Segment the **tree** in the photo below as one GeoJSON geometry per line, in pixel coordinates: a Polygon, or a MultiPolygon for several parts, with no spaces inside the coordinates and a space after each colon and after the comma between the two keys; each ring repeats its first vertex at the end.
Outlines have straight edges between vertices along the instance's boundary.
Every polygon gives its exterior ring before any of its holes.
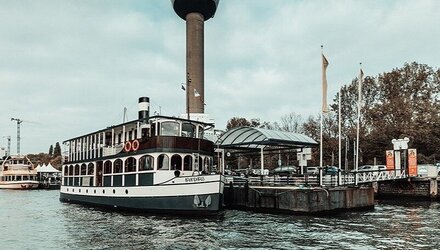
{"type": "Polygon", "coordinates": [[[54,155],[57,156],[61,155],[61,148],[59,142],[56,142],[56,144],[54,150],[54,155]]]}
{"type": "Polygon", "coordinates": [[[279,129],[283,131],[298,133],[301,133],[302,131],[303,120],[301,116],[293,112],[281,117],[281,121],[279,127],[276,129],[279,129]]]}
{"type": "Polygon", "coordinates": [[[252,124],[246,118],[238,117],[233,117],[228,121],[227,126],[226,125],[227,130],[237,127],[245,126],[249,126],[252,124]]]}
{"type": "Polygon", "coordinates": [[[48,153],[51,157],[53,154],[53,145],[50,145],[49,152],[48,153]]]}
{"type": "MultiPolygon", "coordinates": [[[[414,62],[410,64],[406,63],[402,68],[397,68],[374,77],[368,76],[364,79],[362,91],[363,100],[360,121],[360,158],[365,159],[364,164],[373,162],[375,157],[384,162],[384,150],[392,148],[391,139],[410,137],[410,147],[417,148],[419,153],[423,154],[429,158],[434,158],[440,145],[440,136],[438,130],[438,124],[440,124],[440,117],[438,111],[440,107],[440,70],[435,71],[429,66],[414,62]]],[[[350,85],[342,87],[340,91],[342,96],[341,115],[343,122],[343,137],[356,138],[358,87],[358,79],[354,79],[350,85]]],[[[332,108],[335,112],[338,106],[336,96],[332,108]]]]}

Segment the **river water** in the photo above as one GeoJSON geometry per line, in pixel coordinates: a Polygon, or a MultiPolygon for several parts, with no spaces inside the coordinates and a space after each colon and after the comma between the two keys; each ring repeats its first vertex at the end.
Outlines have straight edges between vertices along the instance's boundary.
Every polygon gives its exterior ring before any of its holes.
{"type": "Polygon", "coordinates": [[[400,202],[395,204],[388,202],[378,202],[373,210],[362,212],[348,212],[333,216],[317,217],[264,214],[233,210],[227,210],[223,216],[207,219],[131,214],[105,211],[93,208],[59,202],[59,190],[40,190],[24,191],[0,190],[0,249],[391,249],[440,249],[440,202],[400,202]]]}

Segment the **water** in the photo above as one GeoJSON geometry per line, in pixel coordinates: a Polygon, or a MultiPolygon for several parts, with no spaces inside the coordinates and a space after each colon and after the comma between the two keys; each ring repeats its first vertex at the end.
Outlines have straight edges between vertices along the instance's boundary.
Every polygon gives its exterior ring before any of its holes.
{"type": "Polygon", "coordinates": [[[337,216],[320,217],[275,215],[229,210],[221,217],[206,219],[200,219],[164,216],[150,216],[105,211],[97,209],[59,202],[59,190],[48,190],[22,191],[0,190],[0,208],[1,220],[0,249],[180,249],[391,249],[440,249],[440,204],[435,202],[414,202],[403,204],[396,204],[379,202],[373,211],[344,213],[337,216]]]}

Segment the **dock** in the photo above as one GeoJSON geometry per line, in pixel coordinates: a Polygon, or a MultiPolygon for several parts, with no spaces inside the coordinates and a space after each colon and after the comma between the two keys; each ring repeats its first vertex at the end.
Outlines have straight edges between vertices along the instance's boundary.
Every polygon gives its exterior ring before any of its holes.
{"type": "Polygon", "coordinates": [[[373,187],[335,187],[331,188],[313,187],[289,186],[260,186],[246,182],[237,184],[230,182],[229,185],[225,186],[224,197],[226,208],[231,209],[249,210],[261,212],[314,215],[321,215],[349,211],[369,210],[374,208],[374,191],[373,187]]]}

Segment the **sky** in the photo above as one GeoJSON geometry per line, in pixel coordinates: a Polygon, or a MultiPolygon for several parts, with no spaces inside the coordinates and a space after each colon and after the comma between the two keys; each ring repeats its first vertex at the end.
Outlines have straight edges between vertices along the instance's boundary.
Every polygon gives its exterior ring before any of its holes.
{"type": "MultiPolygon", "coordinates": [[[[24,121],[21,125],[21,153],[48,152],[50,145],[122,122],[124,106],[129,120],[137,119],[137,99],[141,96],[149,96],[151,102],[150,113],[159,112],[163,115],[177,116],[185,112],[185,94],[180,87],[186,76],[185,22],[175,14],[169,0],[62,0],[0,0],[0,146],[7,146],[6,136],[12,136],[12,154],[16,154],[16,123],[10,118],[18,118],[24,121]]],[[[225,129],[228,120],[233,117],[257,118],[262,121],[279,122],[282,116],[293,112],[305,118],[319,114],[321,107],[321,44],[329,63],[327,70],[328,88],[328,100],[332,100],[341,86],[350,83],[358,74],[361,61],[364,74],[374,76],[414,61],[438,68],[440,63],[440,1],[418,0],[381,1],[359,0],[318,1],[312,0],[220,0],[216,16],[205,23],[205,112],[215,119],[217,129],[225,129]]]]}

